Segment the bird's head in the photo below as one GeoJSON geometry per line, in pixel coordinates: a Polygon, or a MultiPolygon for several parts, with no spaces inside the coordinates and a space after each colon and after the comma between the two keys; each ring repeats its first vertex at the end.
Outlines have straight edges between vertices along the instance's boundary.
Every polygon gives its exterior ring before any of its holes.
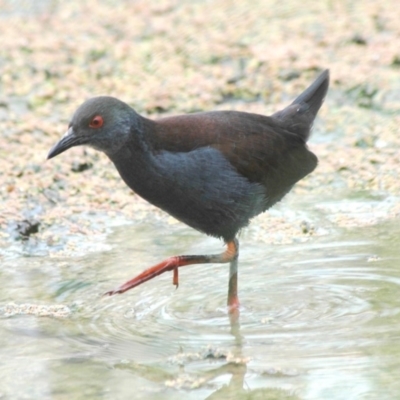
{"type": "Polygon", "coordinates": [[[133,128],[139,129],[140,117],[132,108],[125,103],[115,98],[106,96],[100,96],[88,100],[79,107],[74,114],[70,123],[67,131],[60,141],[54,145],[48,154],[47,159],[51,159],[72,147],[82,145],[87,145],[96,149],[102,151],[108,155],[112,155],[124,146],[129,138],[132,127],[133,128]]]}

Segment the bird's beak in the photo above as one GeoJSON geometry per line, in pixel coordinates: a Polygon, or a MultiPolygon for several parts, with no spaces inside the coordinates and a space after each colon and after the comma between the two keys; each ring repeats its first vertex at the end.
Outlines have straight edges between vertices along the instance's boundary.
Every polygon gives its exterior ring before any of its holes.
{"type": "Polygon", "coordinates": [[[75,135],[72,126],[71,126],[58,143],[55,144],[51,149],[48,154],[47,159],[50,159],[60,154],[70,148],[74,146],[79,146],[77,145],[83,144],[81,138],[81,137],[75,135]]]}

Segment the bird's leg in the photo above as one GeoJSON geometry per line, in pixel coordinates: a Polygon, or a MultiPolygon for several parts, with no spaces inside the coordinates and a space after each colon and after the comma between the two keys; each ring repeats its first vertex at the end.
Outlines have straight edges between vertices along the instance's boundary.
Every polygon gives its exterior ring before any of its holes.
{"type": "Polygon", "coordinates": [[[228,293],[227,304],[230,311],[231,312],[239,308],[238,289],[238,257],[237,257],[230,262],[229,278],[228,289],[228,293]]]}
{"type": "Polygon", "coordinates": [[[177,289],[179,285],[179,278],[178,271],[178,267],[175,267],[173,271],[173,285],[175,285],[177,289]]]}
{"type": "Polygon", "coordinates": [[[105,295],[113,295],[119,293],[123,293],[167,271],[173,271],[173,284],[178,286],[179,282],[178,275],[178,268],[186,265],[208,263],[231,263],[228,296],[228,306],[236,308],[239,306],[237,294],[237,263],[239,243],[237,239],[227,242],[227,248],[222,254],[208,255],[184,255],[171,257],[154,266],[149,268],[131,280],[128,281],[114,290],[105,293],[105,295]]]}

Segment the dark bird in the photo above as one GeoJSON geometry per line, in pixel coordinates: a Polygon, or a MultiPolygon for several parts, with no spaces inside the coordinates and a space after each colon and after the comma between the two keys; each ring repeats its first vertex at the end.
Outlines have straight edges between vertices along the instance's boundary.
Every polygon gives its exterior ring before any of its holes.
{"type": "Polygon", "coordinates": [[[237,262],[239,251],[238,233],[254,217],[268,209],[283,198],[292,188],[295,183],[313,171],[317,164],[317,158],[306,146],[314,119],[323,102],[329,86],[329,71],[326,70],[300,95],[287,107],[271,116],[266,116],[243,112],[231,111],[203,112],[151,120],[141,116],[125,103],[113,97],[101,96],[87,100],[75,111],[65,136],[49,151],[48,160],[74,146],[87,145],[105,153],[114,164],[125,183],[137,194],[189,226],[208,235],[223,239],[227,246],[223,253],[214,255],[183,255],[171,257],[143,272],[134,278],[106,294],[111,295],[124,292],[167,271],[173,271],[173,283],[178,286],[178,267],[203,263],[230,263],[228,306],[232,310],[238,307],[237,282],[237,262]]]}

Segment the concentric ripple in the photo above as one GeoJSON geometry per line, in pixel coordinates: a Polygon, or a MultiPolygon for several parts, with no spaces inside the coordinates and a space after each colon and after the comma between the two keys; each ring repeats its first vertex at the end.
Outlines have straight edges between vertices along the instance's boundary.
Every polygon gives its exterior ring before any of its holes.
{"type": "MultiPolygon", "coordinates": [[[[349,238],[335,242],[318,241],[308,244],[262,248],[259,244],[243,243],[241,256],[239,290],[241,303],[239,331],[234,335],[226,307],[228,266],[224,265],[210,265],[192,266],[181,269],[179,290],[173,289],[171,274],[165,274],[123,295],[93,299],[93,292],[109,288],[111,281],[122,282],[141,270],[128,267],[132,263],[123,255],[111,254],[108,260],[102,259],[101,271],[103,284],[86,288],[80,293],[82,301],[76,316],[79,335],[73,340],[99,342],[118,358],[125,358],[146,363],[157,360],[164,360],[181,350],[196,351],[208,345],[234,349],[238,342],[238,334],[246,345],[248,354],[256,360],[261,360],[259,350],[267,345],[270,356],[280,358],[294,346],[308,357],[312,354],[316,357],[339,348],[345,349],[354,346],[359,350],[375,339],[379,341],[382,331],[388,333],[395,328],[386,322],[387,314],[392,318],[399,318],[399,308],[387,310],[394,298],[390,295],[400,290],[400,276],[390,260],[375,256],[385,249],[368,240],[349,238]]],[[[166,252],[165,243],[155,244],[141,242],[146,251],[141,254],[140,264],[147,265],[154,263],[153,253],[166,252]]],[[[212,241],[206,240],[199,243],[194,240],[192,245],[197,251],[212,252],[212,241]]],[[[169,254],[179,253],[179,249],[168,249],[169,254]]]]}

